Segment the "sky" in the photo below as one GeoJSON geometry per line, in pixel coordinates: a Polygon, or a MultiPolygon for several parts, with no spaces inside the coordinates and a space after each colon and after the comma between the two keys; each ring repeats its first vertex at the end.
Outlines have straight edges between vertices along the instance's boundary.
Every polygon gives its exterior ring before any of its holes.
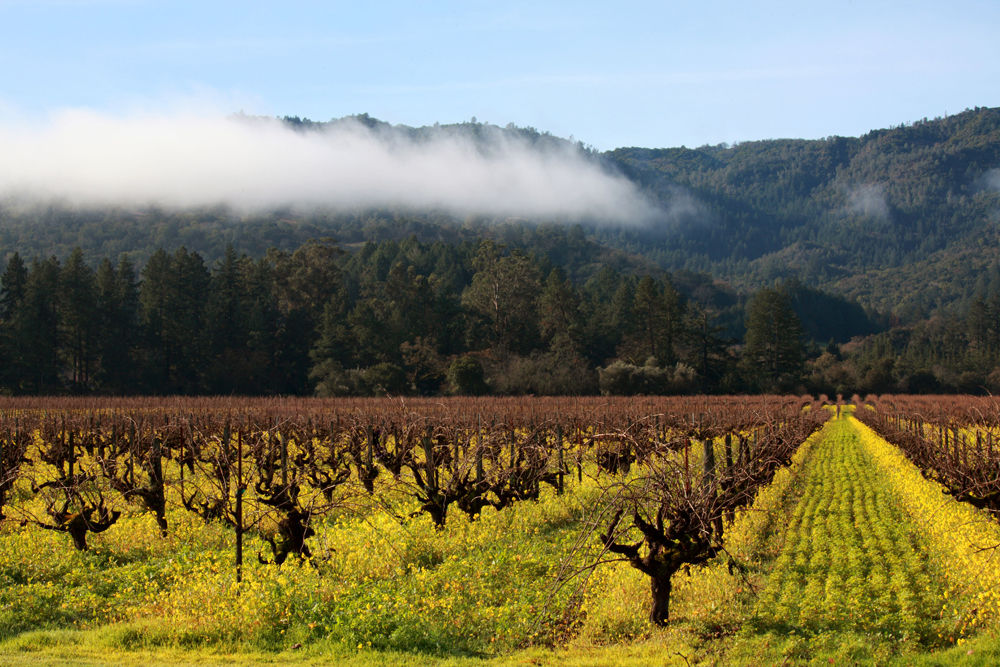
{"type": "Polygon", "coordinates": [[[0,125],[11,129],[84,111],[129,120],[149,113],[295,115],[321,121],[361,112],[397,124],[420,125],[471,120],[533,127],[604,150],[622,146],[673,147],[792,137],[856,136],[871,130],[962,111],[974,106],[1000,106],[1000,1],[723,2],[516,2],[293,2],[149,0],[0,0],[0,125]]]}

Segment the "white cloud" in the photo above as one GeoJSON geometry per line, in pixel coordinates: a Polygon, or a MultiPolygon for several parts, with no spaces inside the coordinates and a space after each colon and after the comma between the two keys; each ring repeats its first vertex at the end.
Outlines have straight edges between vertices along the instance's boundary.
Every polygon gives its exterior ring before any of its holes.
{"type": "Polygon", "coordinates": [[[847,204],[846,209],[847,213],[880,220],[890,220],[891,214],[883,188],[880,184],[866,184],[852,187],[847,190],[847,204]]]}
{"type": "Polygon", "coordinates": [[[647,221],[657,212],[630,181],[606,169],[571,145],[537,144],[497,131],[486,132],[487,139],[476,141],[465,133],[438,131],[417,139],[399,130],[374,131],[357,122],[341,122],[321,131],[297,131],[274,119],[210,116],[191,113],[137,114],[121,117],[81,110],[63,111],[41,124],[10,123],[0,127],[0,195],[34,199],[57,198],[81,205],[159,205],[181,207],[221,204],[252,209],[289,205],[300,207],[320,206],[343,210],[383,207],[537,219],[590,220],[623,224],[647,221]]]}
{"type": "Polygon", "coordinates": [[[995,190],[1000,190],[1000,169],[990,169],[983,176],[983,182],[985,183],[986,187],[995,190]]]}

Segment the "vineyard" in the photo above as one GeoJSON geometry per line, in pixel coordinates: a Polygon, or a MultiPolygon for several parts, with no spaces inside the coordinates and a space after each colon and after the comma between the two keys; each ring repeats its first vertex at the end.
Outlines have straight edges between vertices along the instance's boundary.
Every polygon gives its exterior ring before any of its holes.
{"type": "Polygon", "coordinates": [[[993,634],[1000,625],[1000,570],[994,560],[1000,541],[1000,403],[972,398],[856,397],[853,405],[806,397],[761,396],[609,399],[4,399],[0,404],[0,656],[5,662],[77,660],[125,662],[217,660],[388,663],[459,661],[621,663],[911,662],[918,658],[994,662],[993,634]]]}

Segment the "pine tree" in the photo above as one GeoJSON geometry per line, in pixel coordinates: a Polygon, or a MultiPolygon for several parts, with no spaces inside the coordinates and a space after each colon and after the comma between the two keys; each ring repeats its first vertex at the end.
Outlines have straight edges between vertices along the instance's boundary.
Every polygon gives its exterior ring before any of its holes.
{"type": "Polygon", "coordinates": [[[117,394],[134,393],[138,388],[138,371],[136,361],[136,352],[141,336],[139,317],[139,290],[134,267],[126,257],[122,256],[116,269],[106,257],[96,271],[96,295],[98,328],[100,333],[97,343],[97,351],[99,359],[98,385],[102,390],[117,394]]]}
{"type": "Polygon", "coordinates": [[[801,338],[801,324],[791,305],[786,292],[776,289],[762,289],[753,296],[747,307],[746,334],[743,361],[745,368],[761,389],[769,391],[791,390],[800,379],[803,367],[804,350],[801,338]]]}
{"type": "Polygon", "coordinates": [[[0,280],[0,320],[10,321],[23,300],[28,274],[28,270],[19,254],[15,252],[9,260],[5,271],[0,280]]]}
{"type": "Polygon", "coordinates": [[[97,357],[97,344],[98,330],[96,281],[94,271],[84,262],[81,248],[75,248],[63,266],[59,278],[59,319],[63,333],[61,339],[70,370],[70,386],[76,393],[90,389],[91,376],[97,357]]]}
{"type": "Polygon", "coordinates": [[[658,366],[665,366],[676,362],[675,344],[680,322],[681,308],[679,295],[668,279],[660,283],[650,276],[644,276],[637,283],[634,290],[630,315],[631,326],[626,328],[621,346],[621,355],[640,365],[653,358],[658,366]]]}
{"type": "Polygon", "coordinates": [[[40,394],[56,392],[61,386],[60,377],[60,324],[59,320],[60,264],[54,256],[43,261],[34,260],[28,272],[23,302],[12,322],[12,341],[21,372],[15,382],[21,391],[40,394]]]}
{"type": "Polygon", "coordinates": [[[0,279],[0,386],[12,392],[16,391],[24,371],[16,344],[15,325],[20,310],[23,304],[28,274],[28,270],[19,254],[15,252],[9,260],[5,271],[0,279]]]}
{"type": "Polygon", "coordinates": [[[577,353],[581,352],[583,341],[583,327],[580,315],[580,299],[572,284],[561,269],[555,268],[549,274],[539,300],[539,327],[542,338],[548,345],[550,350],[577,353]]]}

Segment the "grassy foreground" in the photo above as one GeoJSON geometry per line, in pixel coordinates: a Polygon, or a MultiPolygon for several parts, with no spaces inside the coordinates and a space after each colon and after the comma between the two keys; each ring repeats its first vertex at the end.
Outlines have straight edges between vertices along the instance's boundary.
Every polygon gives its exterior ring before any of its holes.
{"type": "MultiPolygon", "coordinates": [[[[403,499],[394,499],[390,510],[346,511],[318,529],[315,565],[274,567],[248,562],[242,587],[233,582],[231,534],[179,511],[171,514],[171,535],[163,540],[149,516],[134,515],[95,539],[90,552],[76,553],[63,535],[7,524],[0,536],[0,662],[7,664],[436,664],[562,664],[577,665],[849,663],[999,664],[996,563],[988,546],[1000,544],[999,528],[941,493],[893,448],[850,417],[833,421],[801,447],[791,468],[784,471],[728,529],[727,554],[706,566],[676,576],[672,624],[660,631],[644,623],[648,586],[641,574],[620,563],[559,582],[593,555],[592,504],[598,486],[586,482],[562,497],[553,493],[471,522],[458,515],[440,532],[425,517],[405,518],[403,499]]],[[[251,562],[263,544],[247,549],[251,562]]]]}

